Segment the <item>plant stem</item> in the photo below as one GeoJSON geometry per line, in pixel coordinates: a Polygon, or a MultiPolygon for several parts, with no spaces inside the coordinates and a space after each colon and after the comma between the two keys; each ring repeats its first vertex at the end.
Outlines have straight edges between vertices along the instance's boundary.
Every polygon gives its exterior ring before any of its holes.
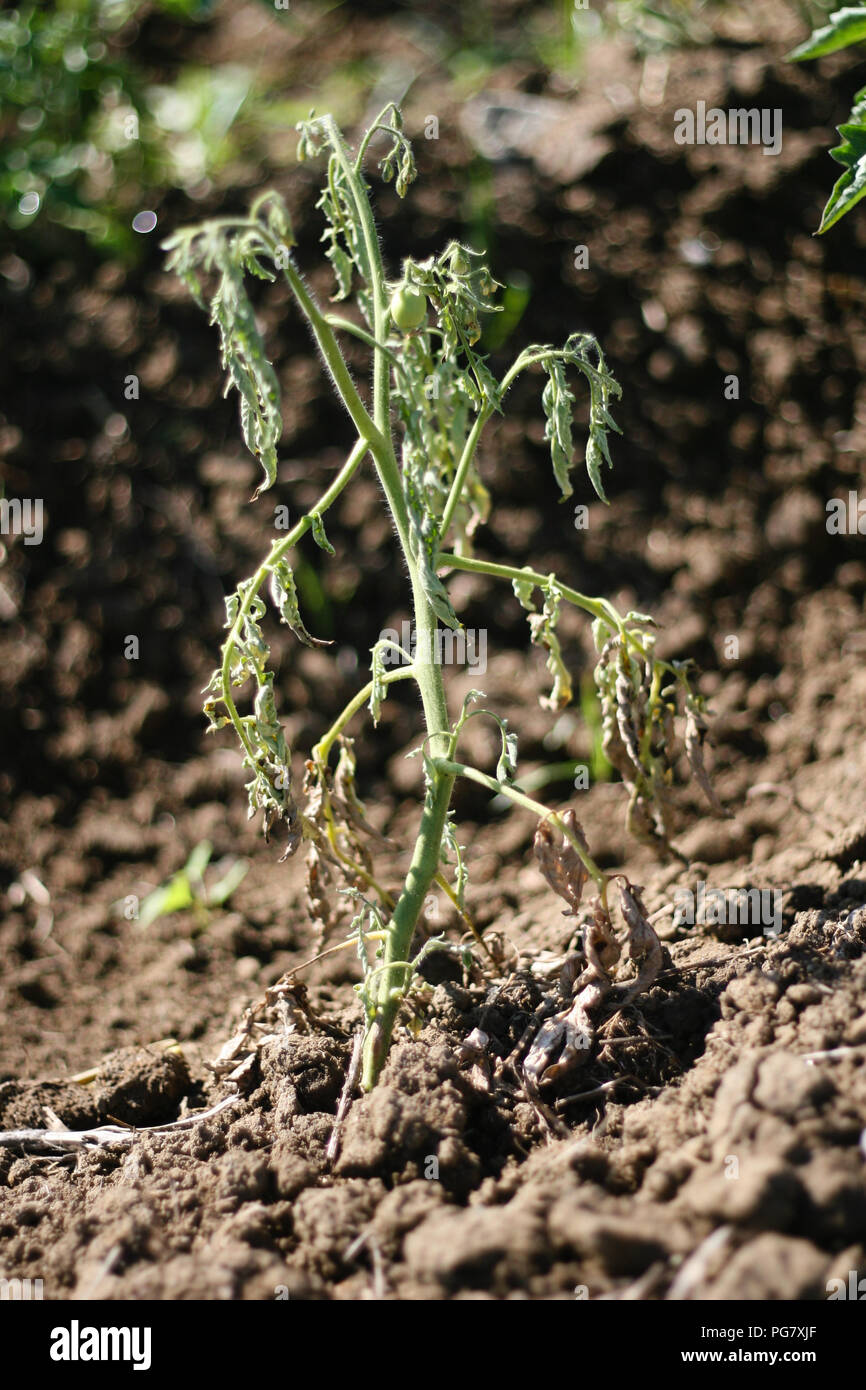
{"type": "Polygon", "coordinates": [[[440,543],[445,541],[456,508],[460,500],[468,471],[477,448],[478,443],[486,423],[492,413],[492,406],[485,406],[476,417],[466,441],[452,484],[439,527],[440,543]]]}
{"type": "Polygon", "coordinates": [[[274,542],[268,555],[254,575],[224,644],[221,672],[221,694],[223,702],[242,746],[251,757],[255,755],[237,711],[231,691],[231,669],[233,653],[244,621],[257,594],[276,563],[295,546],[311,527],[315,515],[321,516],[333,503],[354,475],[369,447],[365,439],[358,439],[342,467],[311,513],[303,516],[283,539],[274,542]]]}
{"type": "MultiPolygon", "coordinates": [[[[417,650],[423,657],[414,667],[431,748],[437,754],[448,750],[448,714],[441,668],[432,658],[438,622],[427,600],[420,571],[411,550],[409,516],[391,434],[389,360],[385,349],[389,312],[381,250],[365,181],[360,166],[367,144],[353,163],[336,124],[328,117],[327,126],[331,147],[338,161],[356,211],[366,252],[373,309],[373,420],[359,399],[332,330],[291,263],[285,273],[301,308],[310,323],[340,393],[361,436],[367,440],[395,525],[408,569],[412,591],[417,650]]],[[[372,1089],[383,1063],[407,980],[405,963],[426,894],[439,866],[441,842],[453,785],[452,775],[437,772],[426,796],[412,862],[388,928],[382,963],[371,986],[372,996],[367,1002],[367,1028],[364,1045],[362,1083],[365,1090],[372,1089]]]]}
{"type": "Polygon", "coordinates": [[[433,760],[438,769],[453,776],[462,776],[479,784],[497,795],[502,795],[536,815],[539,819],[551,821],[574,848],[584,867],[595,882],[604,900],[606,893],[607,877],[569,829],[559,814],[507,783],[500,783],[494,778],[470,766],[447,759],[438,758],[433,760]]]}
{"type": "Polygon", "coordinates": [[[312,330],[338,392],[361,438],[365,441],[378,462],[392,452],[390,442],[371,418],[356,389],[331,326],[308,290],[294,264],[290,260],[282,272],[312,330]]]}
{"type": "Polygon", "coordinates": [[[332,327],[344,331],[355,337],[370,347],[381,351],[393,366],[399,366],[399,360],[393,352],[384,344],[377,342],[373,335],[361,326],[346,318],[333,314],[328,314],[324,320],[332,327]]]}
{"type": "Polygon", "coordinates": [[[368,1026],[364,1046],[362,1084],[364,1090],[372,1090],[386,1055],[402,995],[408,982],[406,965],[413,934],[428,890],[438,870],[441,839],[452,792],[454,775],[447,767],[437,768],[433,785],[428,789],[414,852],[403,890],[391,919],[385,944],[383,961],[368,1015],[368,1026]]]}
{"type": "MultiPolygon", "coordinates": [[[[373,691],[373,684],[371,680],[360,690],[352,698],[327,732],[314,747],[312,754],[314,761],[325,764],[335,741],[343,729],[370,698],[373,691]]],[[[389,684],[416,676],[414,666],[406,666],[384,674],[382,678],[383,684],[389,684]]]]}
{"type": "MultiPolygon", "coordinates": [[[[531,581],[543,590],[548,583],[550,576],[545,576],[534,571],[442,552],[437,559],[440,566],[477,573],[484,573],[495,577],[521,581],[531,581]]],[[[613,629],[623,633],[625,629],[622,619],[610,603],[602,599],[593,599],[557,581],[558,587],[564,599],[596,618],[600,618],[613,629]]]]}

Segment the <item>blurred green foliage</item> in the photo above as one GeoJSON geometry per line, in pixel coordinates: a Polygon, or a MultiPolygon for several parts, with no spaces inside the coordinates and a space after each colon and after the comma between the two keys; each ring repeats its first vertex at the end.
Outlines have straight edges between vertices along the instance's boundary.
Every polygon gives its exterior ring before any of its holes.
{"type": "Polygon", "coordinates": [[[183,66],[173,87],[160,85],[133,49],[141,21],[161,13],[191,25],[211,15],[212,0],[44,0],[0,13],[0,200],[8,226],[18,232],[40,218],[84,233],[90,241],[109,251],[130,252],[136,239],[130,223],[148,189],[178,186],[189,190],[208,178],[232,153],[228,134],[249,90],[252,78],[245,69],[228,64],[212,69],[183,66]]]}
{"type": "MultiPolygon", "coordinates": [[[[653,52],[668,48],[710,44],[714,39],[713,23],[715,16],[725,12],[734,13],[743,8],[738,0],[609,0],[603,8],[604,21],[610,27],[624,32],[641,52],[653,52]]],[[[834,4],[836,0],[788,0],[788,5],[802,17],[814,22],[834,4]]]]}
{"type": "Polygon", "coordinates": [[[212,844],[208,841],[201,841],[193,850],[183,868],[145,898],[141,905],[138,921],[142,928],[148,927],[162,916],[193,908],[199,927],[207,926],[210,911],[225,904],[246,876],[249,866],[245,860],[231,859],[220,861],[221,878],[208,885],[205,880],[205,874],[212,856],[212,844]]]}
{"type": "MultiPolygon", "coordinates": [[[[26,0],[0,13],[0,212],[12,234],[57,225],[81,233],[102,251],[130,256],[138,239],[131,220],[173,187],[198,200],[242,148],[246,156],[261,139],[266,146],[307,113],[311,97],[302,73],[286,74],[260,88],[252,66],[227,61],[214,66],[185,60],[186,42],[178,39],[178,24],[191,36],[222,7],[236,9],[236,0],[26,0]]],[[[560,91],[571,90],[585,69],[587,45],[611,22],[646,52],[673,43],[708,41],[710,15],[730,7],[728,0],[565,0],[543,0],[521,18],[523,52],[548,70],[560,91]]],[[[467,99],[481,90],[497,69],[515,59],[515,28],[502,24],[495,2],[466,7],[453,29],[428,17],[413,19],[415,39],[458,96],[467,99]]],[[[371,91],[390,73],[388,52],[345,55],[318,77],[316,104],[334,109],[345,123],[360,118],[371,91]]],[[[319,25],[327,33],[335,9],[350,14],[363,8],[319,0],[278,8],[273,0],[259,0],[274,18],[287,18],[309,37],[319,25]]],[[[472,182],[468,224],[484,222],[487,191],[478,179],[472,182]]],[[[819,16],[833,0],[788,0],[805,13],[819,16]]]]}

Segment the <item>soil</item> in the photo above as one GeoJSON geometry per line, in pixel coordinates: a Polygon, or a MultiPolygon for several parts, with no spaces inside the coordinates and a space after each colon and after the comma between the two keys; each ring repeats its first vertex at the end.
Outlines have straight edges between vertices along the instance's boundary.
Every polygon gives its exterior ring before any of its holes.
{"type": "MultiPolygon", "coordinates": [[[[601,41],[575,94],[515,45],[526,7],[494,7],[515,55],[492,68],[484,107],[462,101],[433,62],[405,101],[410,133],[437,111],[440,141],[418,141],[421,178],[403,207],[385,191],[380,221],[393,255],[428,252],[471,222],[500,277],[528,276],[533,300],[508,345],[561,340],[576,326],[596,332],[623,387],[610,510],[594,502],[584,531],[548,485],[536,378],[516,388],[480,457],[496,505],[478,552],[541,570],[660,618],[664,656],[695,656],[713,709],[713,778],[729,818],[716,820],[681,775],[678,846],[687,860],[661,864],[624,832],[622,787],[546,785],[549,804],[574,805],[600,864],[625,869],[655,914],[683,887],[757,888],[781,895],[779,932],[658,920],[667,956],[654,988],[606,1018],[591,1062],[534,1103],[508,1061],[557,989],[556,968],[574,933],[531,859],[532,818],[498,812],[481,789],[460,787],[455,804],[470,871],[469,902],[479,927],[502,943],[498,965],[432,960],[377,1088],[336,1119],[358,1020],[355,956],[337,952],[291,976],[318,948],[298,858],[281,865],[246,818],[241,767],[227,739],[204,739],[198,701],[220,643],[224,595],[262,553],[274,505],[309,506],[351,442],[307,340],[276,290],[261,299],[287,409],[278,488],[248,507],[257,468],[236,442],[235,406],[222,402],[213,336],[152,253],[135,269],[98,261],[75,243],[18,248],[0,263],[6,341],[0,445],[6,494],[45,498],[45,542],[34,547],[9,539],[0,578],[0,725],[2,739],[0,1128],[136,1126],[132,1144],[69,1155],[0,1148],[0,1271],[43,1278],[46,1297],[83,1299],[824,1299],[829,1279],[866,1271],[866,810],[866,571],[862,537],[827,533],[826,501],[857,489],[866,434],[865,220],[855,213],[820,241],[811,237],[833,174],[825,150],[857,84],[850,59],[792,68],[781,57],[803,34],[794,9],[774,2],[723,16],[713,44],[671,54],[664,96],[651,105],[641,63],[622,41],[601,41]],[[205,840],[252,863],[228,908],[170,915],[143,930],[128,910],[205,840]],[[725,107],[759,104],[784,111],[783,153],[673,145],[673,111],[701,99],[725,107]],[[182,1132],[144,1132],[232,1097],[223,1109],[182,1132]],[[495,143],[483,198],[468,199],[485,138],[495,143]],[[214,1061],[248,1018],[230,1079],[214,1061]],[[551,112],[558,115],[502,129],[497,110],[551,112]],[[480,1058],[461,1046],[476,1028],[490,1040],[480,1058]],[[590,248],[590,270],[575,269],[574,246],[590,248]],[[124,399],[127,374],[140,377],[140,399],[124,399]]],[[[331,562],[310,547],[301,587],[309,627],[336,642],[336,658],[298,649],[272,627],[279,693],[293,747],[305,751],[356,689],[378,630],[408,616],[376,485],[363,475],[330,515],[331,562]]],[[[582,719],[540,709],[547,674],[509,590],[463,574],[450,587],[463,621],[490,633],[484,691],[520,734],[521,768],[592,755],[582,719]]],[[[345,5],[302,32],[268,31],[267,62],[314,90],[329,63],[381,53],[418,67],[419,34],[403,8],[345,5]]],[[[401,687],[387,701],[378,731],[357,728],[358,780],[374,822],[396,845],[409,846],[419,806],[416,705],[401,687]]],[[[237,205],[237,183],[277,184],[302,228],[301,263],[315,257],[314,174],[289,166],[276,138],[255,170],[230,170],[204,210],[237,205]]],[[[259,6],[238,5],[195,37],[199,56],[260,53],[259,6]]],[[[578,679],[592,668],[589,633],[569,615],[563,649],[578,679]]],[[[159,208],[162,227],[201,214],[172,193],[159,208]]],[[[388,849],[382,877],[398,887],[408,855],[388,849]]],[[[496,751],[480,730],[466,750],[489,761],[496,751]]],[[[434,927],[458,938],[458,921],[439,907],[434,927]]],[[[453,708],[479,677],[454,674],[453,708]]],[[[450,9],[432,16],[459,43],[450,9]]],[[[159,50],[162,19],[141,36],[159,50]]]]}

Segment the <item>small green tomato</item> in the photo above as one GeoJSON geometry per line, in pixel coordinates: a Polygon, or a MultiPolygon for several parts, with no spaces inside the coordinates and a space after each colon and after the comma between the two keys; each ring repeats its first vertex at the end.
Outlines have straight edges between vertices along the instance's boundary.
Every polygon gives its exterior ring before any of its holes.
{"type": "Polygon", "coordinates": [[[427,307],[426,295],[410,285],[403,285],[393,293],[390,303],[390,312],[396,327],[403,332],[408,332],[418,328],[425,322],[427,307]]]}

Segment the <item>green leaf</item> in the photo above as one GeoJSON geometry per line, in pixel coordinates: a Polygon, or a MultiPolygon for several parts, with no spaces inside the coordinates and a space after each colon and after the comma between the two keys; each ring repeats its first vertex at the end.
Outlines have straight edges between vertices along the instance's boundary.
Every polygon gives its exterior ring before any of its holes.
{"type": "Polygon", "coordinates": [[[605,461],[605,457],[595,437],[591,435],[586,446],[585,458],[588,475],[594,490],[602,502],[608,503],[601,480],[601,465],[605,461]]]}
{"type": "Polygon", "coordinates": [[[561,350],[531,349],[547,354],[539,359],[549,376],[542,398],[546,418],[545,437],[550,442],[553,470],[564,500],[573,493],[569,474],[574,463],[572,436],[572,411],[574,397],[567,385],[565,370],[567,364],[577,367],[586,378],[590,391],[590,411],[589,432],[585,452],[585,462],[590,482],[601,501],[608,503],[601,481],[602,464],[613,467],[607,437],[609,430],[621,432],[610,414],[609,405],[611,400],[620,396],[622,390],[608,369],[597,341],[590,334],[573,334],[561,350]]]}
{"type": "Polygon", "coordinates": [[[500,783],[512,782],[516,778],[518,751],[518,742],[517,733],[507,731],[506,723],[504,719],[500,725],[502,737],[502,751],[495,770],[496,780],[500,783]]]}
{"type": "MultiPolygon", "coordinates": [[[[514,578],[512,582],[512,588],[515,596],[523,608],[528,612],[533,613],[537,611],[533,596],[536,586],[536,581],[532,578],[522,580],[514,578]]],[[[530,576],[533,571],[528,567],[523,567],[529,569],[530,576]]]]}
{"type": "Polygon", "coordinates": [[[556,480],[564,500],[574,492],[568,476],[573,464],[572,413],[574,397],[567,385],[562,359],[551,357],[546,364],[549,378],[542,395],[542,404],[546,418],[544,438],[550,442],[551,459],[556,480]]]}
{"type": "Polygon", "coordinates": [[[542,613],[531,613],[529,620],[531,641],[547,650],[548,656],[546,665],[554,680],[553,688],[549,697],[540,697],[540,703],[543,708],[555,711],[563,710],[571,701],[573,692],[570,675],[563,659],[559,639],[555,630],[559,619],[562,594],[554,576],[550,575],[544,588],[544,601],[542,613]]]}
{"type": "Polygon", "coordinates": [[[368,707],[373,720],[374,726],[378,725],[381,713],[381,707],[387,694],[387,685],[384,680],[385,670],[384,652],[390,649],[390,644],[384,641],[378,641],[371,650],[371,673],[372,689],[368,707]]]}
{"type": "Polygon", "coordinates": [[[259,460],[265,475],[253,498],[275,483],[277,468],[277,447],[282,429],[279,382],[266,353],[245,284],[245,272],[272,279],[272,273],[259,263],[259,254],[273,254],[263,234],[242,224],[228,229],[212,220],[170,238],[163,244],[168,253],[167,268],[176,272],[201,305],[203,293],[196,271],[199,266],[219,276],[210,303],[210,320],[219,329],[222,363],[227,372],[225,395],[234,387],[239,395],[242,436],[250,452],[259,460]]]}
{"type": "Polygon", "coordinates": [[[592,625],[592,637],[597,652],[601,652],[611,635],[611,626],[601,618],[594,618],[592,625]]]}
{"type": "Polygon", "coordinates": [[[799,61],[820,57],[866,40],[866,8],[862,7],[853,8],[846,7],[831,14],[827,25],[814,31],[810,37],[787,55],[788,60],[799,61]]]}
{"type": "Polygon", "coordinates": [[[337,292],[331,296],[331,302],[338,302],[348,297],[352,288],[352,263],[349,256],[339,244],[334,233],[330,227],[325,235],[329,242],[325,252],[326,257],[331,261],[337,283],[337,292]]]}
{"type": "Polygon", "coordinates": [[[202,883],[203,875],[212,855],[212,844],[206,840],[199,843],[192,851],[183,870],[190,879],[202,883]]]}
{"type": "Polygon", "coordinates": [[[273,601],[280,613],[281,620],[286,623],[304,644],[311,647],[321,647],[333,645],[328,639],[316,639],[307,630],[300,616],[297,592],[293,572],[285,559],[281,559],[275,566],[271,574],[270,590],[273,601]]]}
{"type": "Polygon", "coordinates": [[[208,905],[215,906],[220,906],[230,898],[247,874],[249,866],[245,860],[237,859],[230,866],[222,878],[208,891],[207,898],[208,905]]]}
{"type": "Polygon", "coordinates": [[[415,553],[415,558],[419,566],[419,574],[426,598],[437,618],[452,630],[458,630],[462,625],[454,611],[445,588],[433,569],[424,550],[415,553]]]}
{"type": "Polygon", "coordinates": [[[329,541],[326,534],[322,517],[319,513],[312,513],[312,532],[315,543],[328,554],[332,556],[336,553],[333,547],[329,541]]]}
{"type": "Polygon", "coordinates": [[[182,870],[165,884],[156,889],[145,898],[140,908],[139,925],[145,929],[160,917],[194,906],[194,897],[186,871],[182,870]]]}
{"type": "Polygon", "coordinates": [[[279,763],[287,762],[287,752],[284,735],[277,716],[275,697],[273,686],[274,676],[273,672],[266,672],[257,690],[254,703],[254,724],[256,739],[260,746],[279,763]]]}
{"type": "MultiPolygon", "coordinates": [[[[845,171],[837,181],[823,211],[818,233],[822,234],[835,224],[861,200],[866,192],[866,120],[862,117],[858,120],[849,122],[837,128],[844,142],[830,151],[832,157],[839,163],[845,166],[845,171]]],[[[853,116],[862,112],[864,92],[859,92],[853,116]]]]}
{"type": "Polygon", "coordinates": [[[404,493],[409,511],[409,544],[428,603],[439,620],[453,630],[459,629],[461,624],[454,611],[444,585],[436,573],[433,564],[433,557],[438,547],[439,537],[435,519],[430,509],[422,487],[412,472],[404,467],[403,478],[404,493]]]}

